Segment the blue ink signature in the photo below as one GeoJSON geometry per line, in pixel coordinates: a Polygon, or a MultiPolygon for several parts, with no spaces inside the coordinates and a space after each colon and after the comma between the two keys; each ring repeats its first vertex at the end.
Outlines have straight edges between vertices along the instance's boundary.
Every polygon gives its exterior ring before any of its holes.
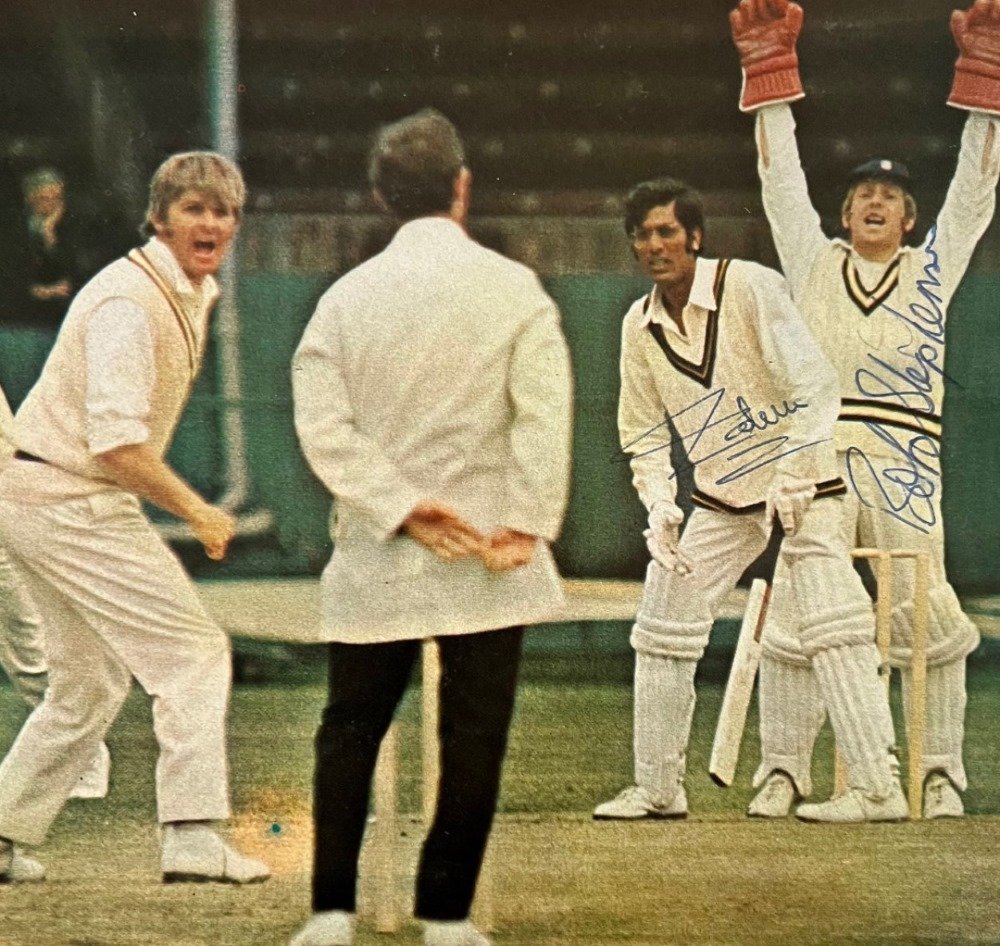
{"type": "MultiPolygon", "coordinates": [[[[881,309],[910,328],[910,339],[895,350],[910,363],[893,365],[869,351],[868,360],[885,374],[864,366],[855,372],[855,386],[862,396],[873,399],[889,399],[908,409],[925,414],[935,414],[932,377],[939,374],[945,382],[958,383],[945,373],[943,366],[944,322],[945,315],[940,294],[940,259],[935,247],[936,225],[931,228],[925,250],[927,259],[923,269],[924,277],[916,281],[916,289],[923,302],[910,303],[905,314],[882,302],[881,309]],[[914,332],[924,340],[915,339],[914,332]]],[[[851,485],[862,504],[870,508],[877,508],[925,534],[937,520],[933,499],[940,485],[940,447],[933,438],[919,433],[903,443],[880,423],[865,422],[868,429],[890,446],[903,465],[885,468],[879,473],[860,448],[849,447],[846,457],[851,485]],[[869,474],[877,495],[874,501],[859,486],[855,471],[869,474]]]]}
{"type": "Polygon", "coordinates": [[[863,451],[856,447],[849,448],[846,454],[848,473],[852,488],[862,504],[869,508],[879,508],[899,521],[925,534],[935,525],[937,518],[933,502],[941,476],[939,444],[931,437],[923,434],[914,435],[906,442],[902,442],[882,425],[874,422],[866,422],[867,428],[892,447],[899,466],[887,467],[880,472],[875,468],[863,451]],[[871,500],[860,482],[858,474],[869,473],[872,487],[877,495],[871,500]]]}
{"type": "Polygon", "coordinates": [[[792,454],[826,441],[820,439],[785,449],[790,439],[787,435],[774,436],[763,441],[756,434],[777,426],[785,419],[809,406],[807,402],[783,400],[780,405],[771,404],[765,409],[753,409],[742,395],[736,398],[736,411],[716,417],[726,393],[725,387],[719,387],[671,415],[668,411],[664,421],[645,432],[624,447],[624,459],[635,459],[670,447],[670,441],[638,452],[631,453],[642,441],[667,427],[672,420],[680,441],[685,447],[688,459],[671,473],[671,478],[725,453],[724,462],[739,464],[715,480],[716,485],[725,485],[792,454]],[[705,433],[726,424],[732,424],[722,435],[723,445],[700,456],[694,456],[705,433]],[[708,407],[705,417],[688,433],[681,432],[677,420],[707,402],[708,407]]]}

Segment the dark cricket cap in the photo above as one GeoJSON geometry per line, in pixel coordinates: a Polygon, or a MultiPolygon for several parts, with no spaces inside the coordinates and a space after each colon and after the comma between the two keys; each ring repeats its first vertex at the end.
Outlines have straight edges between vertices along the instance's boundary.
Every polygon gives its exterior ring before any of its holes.
{"type": "Polygon", "coordinates": [[[858,166],[851,171],[848,178],[848,183],[852,185],[861,181],[872,180],[888,181],[899,186],[909,194],[912,190],[912,180],[908,167],[902,163],[888,159],[873,159],[858,166]]]}

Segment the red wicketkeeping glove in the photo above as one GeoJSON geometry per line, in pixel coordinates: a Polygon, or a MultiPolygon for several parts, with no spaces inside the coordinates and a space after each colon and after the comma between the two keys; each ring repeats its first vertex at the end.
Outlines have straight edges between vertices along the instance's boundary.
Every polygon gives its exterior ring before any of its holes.
{"type": "Polygon", "coordinates": [[[953,84],[947,103],[958,108],[1000,114],[1000,0],[976,0],[966,13],[957,10],[952,13],[950,24],[960,54],[956,64],[953,84]]]}
{"type": "Polygon", "coordinates": [[[798,4],[784,0],[741,0],[737,8],[731,11],[729,16],[733,39],[739,53],[743,72],[743,85],[740,102],[741,111],[752,111],[768,104],[794,101],[804,97],[795,46],[803,21],[803,10],[798,4]]]}

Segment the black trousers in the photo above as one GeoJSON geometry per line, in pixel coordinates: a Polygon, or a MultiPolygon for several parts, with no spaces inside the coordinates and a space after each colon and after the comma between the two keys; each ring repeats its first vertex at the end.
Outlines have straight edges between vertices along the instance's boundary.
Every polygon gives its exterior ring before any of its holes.
{"type": "MultiPolygon", "coordinates": [[[[435,817],[423,847],[418,870],[415,909],[417,918],[458,921],[468,916],[493,819],[514,702],[524,628],[516,628],[438,638],[442,667],[440,701],[440,780],[435,817]]],[[[358,862],[378,749],[402,697],[420,651],[420,640],[377,644],[331,644],[329,652],[329,698],[316,739],[317,762],[314,787],[315,838],[312,905],[314,911],[355,910],[358,862]]]]}

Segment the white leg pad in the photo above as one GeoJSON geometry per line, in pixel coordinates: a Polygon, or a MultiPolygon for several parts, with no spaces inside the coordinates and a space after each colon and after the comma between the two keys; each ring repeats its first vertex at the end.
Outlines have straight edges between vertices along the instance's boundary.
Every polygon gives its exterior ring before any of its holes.
{"type": "MultiPolygon", "coordinates": [[[[953,589],[946,581],[932,588],[928,596],[929,600],[927,638],[927,662],[929,667],[939,666],[963,659],[978,646],[980,639],[978,629],[963,611],[953,589]]],[[[890,660],[893,666],[904,668],[909,665],[911,657],[914,613],[911,584],[904,602],[894,606],[892,618],[892,641],[890,649],[890,660]]]]}
{"type": "Polygon", "coordinates": [[[799,556],[790,562],[790,580],[795,600],[803,652],[810,658],[821,651],[874,642],[874,620],[870,601],[859,578],[845,558],[825,555],[799,556]]]}
{"type": "Polygon", "coordinates": [[[789,664],[766,655],[761,660],[758,692],[760,715],[761,761],[753,780],[754,787],[759,787],[772,772],[780,770],[788,774],[802,797],[811,794],[811,758],[815,741],[826,717],[825,708],[812,667],[789,664]]]}
{"type": "Polygon", "coordinates": [[[896,781],[893,766],[894,731],[885,688],[879,676],[879,656],[874,643],[835,647],[818,653],[813,657],[813,666],[821,694],[828,711],[839,749],[844,759],[850,788],[857,788],[876,798],[888,798],[896,781]]]}
{"type": "Polygon", "coordinates": [[[635,783],[650,793],[657,804],[669,805],[684,778],[686,752],[695,702],[694,678],[697,661],[659,657],[640,652],[636,654],[634,710],[635,783]]]}
{"type": "MultiPolygon", "coordinates": [[[[967,789],[967,779],[962,756],[966,702],[966,667],[964,658],[948,664],[928,668],[926,682],[926,715],[924,741],[924,774],[937,770],[943,771],[960,791],[967,789]]],[[[902,673],[902,688],[904,703],[908,719],[912,682],[910,671],[905,668],[902,673]]]]}
{"type": "Polygon", "coordinates": [[[664,569],[654,561],[649,564],[642,597],[630,637],[631,646],[638,653],[696,661],[701,657],[707,645],[713,622],[711,613],[704,603],[704,596],[689,588],[682,578],[664,569]]]}

